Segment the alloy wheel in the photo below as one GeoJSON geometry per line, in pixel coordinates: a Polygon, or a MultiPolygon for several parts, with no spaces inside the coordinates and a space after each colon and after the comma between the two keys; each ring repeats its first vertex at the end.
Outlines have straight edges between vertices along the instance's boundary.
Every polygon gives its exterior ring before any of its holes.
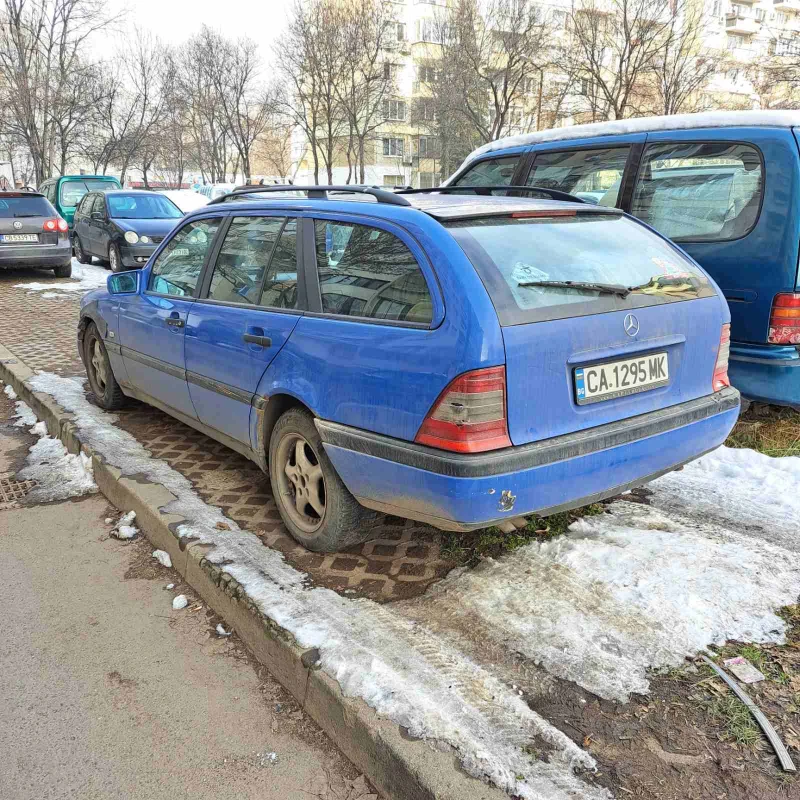
{"type": "Polygon", "coordinates": [[[91,360],[95,382],[104,394],[106,388],[107,382],[106,359],[99,341],[95,340],[92,344],[92,356],[91,360]]]}
{"type": "Polygon", "coordinates": [[[298,527],[306,533],[315,533],[321,526],[325,517],[326,505],[326,496],[324,475],[316,453],[307,440],[296,432],[285,436],[279,443],[277,457],[278,471],[277,480],[284,509],[298,527]]]}

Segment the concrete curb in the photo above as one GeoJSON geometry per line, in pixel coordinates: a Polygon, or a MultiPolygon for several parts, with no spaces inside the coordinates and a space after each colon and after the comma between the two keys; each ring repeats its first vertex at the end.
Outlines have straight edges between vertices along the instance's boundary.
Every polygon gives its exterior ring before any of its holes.
{"type": "Polygon", "coordinates": [[[138,525],[154,546],[169,553],[175,568],[200,597],[234,629],[260,663],[279,681],[381,793],[394,800],[508,800],[507,794],[461,772],[458,758],[451,749],[440,750],[406,736],[398,725],[380,717],[362,701],[344,696],[337,682],[315,667],[314,651],[303,652],[290,633],[262,614],[243,589],[229,574],[204,558],[208,546],[179,540],[173,531],[184,519],[160,510],[175,497],[162,486],[126,476],[81,442],[79,432],[71,417],[48,395],[33,391],[25,382],[35,373],[0,344],[0,376],[34,412],[73,454],[82,451],[92,457],[96,484],[109,501],[121,511],[136,511],[138,525]]]}

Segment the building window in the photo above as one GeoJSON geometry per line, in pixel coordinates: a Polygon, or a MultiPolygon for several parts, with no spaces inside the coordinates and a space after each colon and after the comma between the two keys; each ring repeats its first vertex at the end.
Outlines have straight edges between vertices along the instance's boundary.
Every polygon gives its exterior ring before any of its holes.
{"type": "Polygon", "coordinates": [[[405,101],[397,100],[384,99],[383,104],[383,109],[384,117],[388,120],[402,121],[406,119],[406,105],[405,101]]]}
{"type": "Polygon", "coordinates": [[[393,79],[395,72],[395,65],[388,62],[383,62],[383,77],[384,81],[390,81],[393,79]]]}
{"type": "Polygon", "coordinates": [[[406,185],[406,181],[403,175],[388,174],[384,175],[382,185],[387,188],[391,188],[402,187],[406,185]]]}
{"type": "Polygon", "coordinates": [[[433,136],[421,136],[418,138],[417,151],[420,158],[438,158],[438,139],[433,136]]]}
{"type": "Polygon", "coordinates": [[[436,81],[436,72],[433,67],[424,65],[417,66],[418,80],[421,82],[428,83],[432,83],[436,81]]]}
{"type": "Polygon", "coordinates": [[[382,139],[383,147],[383,155],[388,156],[397,156],[402,157],[404,152],[404,143],[402,138],[397,138],[390,137],[382,139]]]}
{"type": "Polygon", "coordinates": [[[436,121],[437,117],[435,103],[431,100],[423,100],[419,102],[419,112],[420,120],[429,122],[436,121]]]}
{"type": "Polygon", "coordinates": [[[440,186],[440,177],[439,173],[431,172],[419,172],[420,186],[419,188],[426,189],[434,188],[440,186]]]}
{"type": "Polygon", "coordinates": [[[406,27],[404,23],[397,22],[396,25],[396,40],[399,42],[404,42],[406,39],[406,27]]]}
{"type": "Polygon", "coordinates": [[[436,24],[435,19],[426,18],[417,21],[417,40],[422,41],[441,44],[443,40],[442,31],[436,24]]]}

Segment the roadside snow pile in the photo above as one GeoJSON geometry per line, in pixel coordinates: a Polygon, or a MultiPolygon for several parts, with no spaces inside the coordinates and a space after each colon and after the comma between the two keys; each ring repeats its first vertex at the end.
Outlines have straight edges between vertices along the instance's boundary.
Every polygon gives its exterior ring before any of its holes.
{"type": "Polygon", "coordinates": [[[647,668],[675,666],[710,645],[734,639],[751,642],[782,642],[786,625],[774,610],[796,601],[800,588],[800,566],[796,554],[728,531],[690,529],[645,506],[622,501],[610,505],[608,513],[576,521],[564,537],[523,547],[500,561],[489,560],[474,570],[454,572],[425,595],[429,613],[446,620],[456,636],[483,637],[543,665],[551,674],[572,681],[603,698],[626,701],[631,693],[648,692],[647,668]]]}
{"type": "Polygon", "coordinates": [[[164,509],[187,519],[177,533],[215,546],[205,557],[224,566],[266,615],[293,634],[301,648],[319,648],[322,668],[339,682],[345,695],[361,697],[380,714],[407,728],[412,736],[445,742],[457,750],[464,768],[472,775],[489,779],[509,793],[530,800],[599,800],[611,797],[605,789],[594,788],[575,775],[574,769],[594,769],[593,758],[530,708],[517,693],[426,628],[402,617],[395,609],[366,600],[350,600],[324,588],[308,588],[305,575],[286,564],[281,554],[264,546],[256,536],[244,530],[197,496],[188,480],[164,462],[154,458],[130,435],[112,424],[117,418],[89,404],[79,382],[42,372],[28,381],[35,390],[49,393],[64,408],[72,413],[84,441],[127,475],[136,474],[164,486],[177,498],[164,509]],[[547,761],[536,760],[522,750],[540,736],[551,748],[547,761]]]}
{"type": "Polygon", "coordinates": [[[7,384],[4,389],[4,393],[9,399],[13,401],[17,399],[17,395],[12,386],[7,384]]]}
{"type": "Polygon", "coordinates": [[[67,297],[74,293],[84,294],[89,291],[98,288],[104,288],[107,284],[108,272],[105,268],[94,265],[83,265],[73,258],[72,263],[72,278],[59,280],[51,283],[22,283],[14,285],[14,288],[19,288],[33,292],[44,291],[43,297],[48,299],[62,297],[67,297]]]}
{"type": "Polygon", "coordinates": [[[29,428],[37,424],[38,419],[30,407],[25,402],[17,400],[15,405],[16,409],[16,421],[13,423],[15,427],[25,427],[29,428]]]}
{"type": "Polygon", "coordinates": [[[60,440],[44,435],[30,450],[25,466],[17,475],[23,480],[35,480],[39,484],[26,495],[26,502],[48,502],[81,496],[98,491],[93,478],[91,459],[83,453],[69,454],[60,440]]]}
{"type": "Polygon", "coordinates": [[[654,491],[653,504],[675,516],[688,516],[706,523],[711,521],[799,552],[800,542],[800,457],[773,458],[749,449],[736,449],[723,446],[702,458],[687,465],[680,471],[667,474],[648,486],[654,491]]]}
{"type": "Polygon", "coordinates": [[[156,559],[161,565],[167,568],[171,568],[172,564],[170,555],[165,551],[157,549],[152,552],[152,557],[156,559]]]}
{"type": "Polygon", "coordinates": [[[133,525],[136,515],[135,511],[131,511],[119,518],[109,534],[115,538],[122,540],[127,540],[135,538],[139,532],[138,528],[133,525]]]}

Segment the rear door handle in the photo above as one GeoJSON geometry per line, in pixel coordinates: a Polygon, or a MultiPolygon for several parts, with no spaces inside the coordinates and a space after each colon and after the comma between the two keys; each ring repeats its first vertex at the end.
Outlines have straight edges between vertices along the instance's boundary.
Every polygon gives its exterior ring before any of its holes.
{"type": "Polygon", "coordinates": [[[271,338],[266,336],[262,336],[250,334],[243,334],[243,342],[259,345],[263,347],[271,347],[272,343],[271,338]]]}
{"type": "Polygon", "coordinates": [[[169,317],[165,320],[167,325],[175,327],[180,328],[184,327],[184,320],[176,317],[169,317]]]}

